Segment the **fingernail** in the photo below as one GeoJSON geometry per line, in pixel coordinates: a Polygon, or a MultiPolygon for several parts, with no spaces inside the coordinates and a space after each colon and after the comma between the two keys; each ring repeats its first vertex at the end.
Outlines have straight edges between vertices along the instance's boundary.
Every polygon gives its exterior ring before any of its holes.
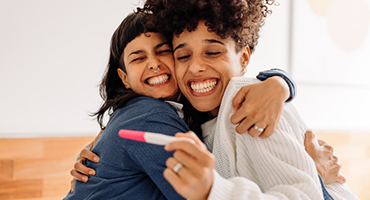
{"type": "Polygon", "coordinates": [[[88,178],[86,177],[82,177],[83,182],[87,182],[88,178]]]}
{"type": "Polygon", "coordinates": [[[89,171],[90,176],[91,175],[94,175],[95,174],[94,171],[89,171]]]}
{"type": "Polygon", "coordinates": [[[169,148],[167,143],[164,147],[164,148],[167,152],[168,147],[169,148]]]}
{"type": "Polygon", "coordinates": [[[99,162],[99,158],[98,157],[94,157],[94,161],[97,162],[99,162]]]}

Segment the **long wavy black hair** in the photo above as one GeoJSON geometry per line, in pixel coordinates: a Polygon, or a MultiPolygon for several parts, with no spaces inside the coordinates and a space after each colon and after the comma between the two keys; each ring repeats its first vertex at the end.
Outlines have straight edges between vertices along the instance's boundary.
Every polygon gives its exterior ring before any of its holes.
{"type": "Polygon", "coordinates": [[[100,95],[104,102],[103,103],[97,112],[93,113],[93,116],[96,116],[98,122],[101,128],[104,128],[103,119],[104,115],[107,111],[110,116],[117,109],[122,107],[133,98],[140,96],[131,89],[127,89],[122,82],[117,72],[118,68],[122,69],[125,73],[127,73],[123,58],[123,53],[126,46],[130,42],[140,35],[146,32],[158,32],[153,28],[146,29],[145,24],[148,18],[148,15],[144,13],[131,13],[125,18],[115,31],[111,39],[110,52],[109,61],[102,81],[99,87],[100,95]]]}

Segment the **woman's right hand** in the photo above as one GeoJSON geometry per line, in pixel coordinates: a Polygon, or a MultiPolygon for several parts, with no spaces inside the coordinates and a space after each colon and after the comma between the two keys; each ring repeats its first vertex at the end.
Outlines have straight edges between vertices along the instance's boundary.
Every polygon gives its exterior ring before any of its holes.
{"type": "Polygon", "coordinates": [[[95,175],[95,170],[91,168],[86,167],[83,163],[87,160],[89,160],[96,163],[99,162],[100,158],[95,154],[91,151],[98,138],[99,138],[103,130],[101,130],[97,137],[91,142],[84,146],[78,154],[75,162],[74,167],[70,172],[70,173],[73,177],[71,181],[71,193],[73,193],[74,189],[75,181],[77,180],[83,182],[87,182],[88,180],[88,176],[86,175],[95,175]]]}
{"type": "Polygon", "coordinates": [[[166,162],[167,169],[164,170],[164,177],[173,187],[176,191],[178,193],[185,198],[194,200],[207,199],[212,187],[214,178],[213,170],[214,162],[213,155],[208,151],[206,147],[192,131],[185,133],[177,133],[175,137],[184,137],[192,139],[190,140],[174,141],[165,146],[165,151],[175,151],[173,157],[168,158],[166,162]],[[177,169],[173,166],[179,165],[182,166],[177,169]]]}

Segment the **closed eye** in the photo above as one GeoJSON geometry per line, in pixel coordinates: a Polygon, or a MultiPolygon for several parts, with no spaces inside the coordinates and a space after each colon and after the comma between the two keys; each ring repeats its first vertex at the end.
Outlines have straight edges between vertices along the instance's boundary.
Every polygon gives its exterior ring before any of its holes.
{"type": "Polygon", "coordinates": [[[207,52],[206,55],[215,56],[220,54],[222,52],[207,52]]]}
{"type": "Polygon", "coordinates": [[[187,55],[183,56],[177,57],[177,60],[180,61],[184,61],[189,58],[190,58],[190,55],[187,55]]]}
{"type": "Polygon", "coordinates": [[[130,63],[143,60],[146,58],[144,57],[140,57],[133,59],[130,63]]]}
{"type": "Polygon", "coordinates": [[[157,54],[161,55],[169,53],[172,53],[172,50],[171,49],[168,49],[159,51],[158,52],[157,54]]]}

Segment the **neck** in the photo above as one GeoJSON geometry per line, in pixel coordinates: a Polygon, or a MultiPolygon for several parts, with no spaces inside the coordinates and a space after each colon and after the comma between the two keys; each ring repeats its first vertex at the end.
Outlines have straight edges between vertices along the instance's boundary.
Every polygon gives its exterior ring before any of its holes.
{"type": "Polygon", "coordinates": [[[208,112],[208,114],[211,118],[212,119],[216,117],[217,117],[219,110],[220,106],[217,107],[211,111],[208,112]]]}

